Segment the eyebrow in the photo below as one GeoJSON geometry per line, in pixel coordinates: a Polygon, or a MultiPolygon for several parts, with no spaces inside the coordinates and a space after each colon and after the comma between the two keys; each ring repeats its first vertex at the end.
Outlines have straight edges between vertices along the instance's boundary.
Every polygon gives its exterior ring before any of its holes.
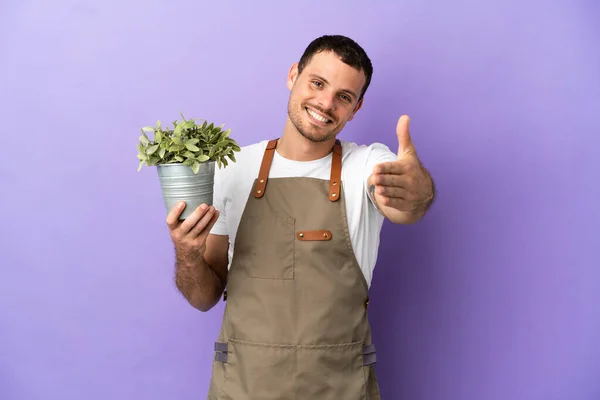
{"type": "MultiPolygon", "coordinates": [[[[316,78],[323,81],[324,83],[329,84],[329,82],[324,78],[318,75],[312,73],[308,75],[313,78],[316,78]]],[[[341,89],[341,91],[352,96],[352,97],[356,98],[358,97],[355,93],[348,89],[341,89]]]]}

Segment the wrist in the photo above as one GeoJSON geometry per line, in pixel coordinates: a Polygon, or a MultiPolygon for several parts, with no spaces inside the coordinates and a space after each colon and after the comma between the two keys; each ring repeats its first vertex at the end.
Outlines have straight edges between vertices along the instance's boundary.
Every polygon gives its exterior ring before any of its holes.
{"type": "Polygon", "coordinates": [[[199,264],[204,262],[203,257],[204,253],[206,249],[206,246],[202,246],[201,248],[184,248],[176,247],[175,250],[177,262],[177,266],[183,268],[194,268],[199,266],[199,264]]]}

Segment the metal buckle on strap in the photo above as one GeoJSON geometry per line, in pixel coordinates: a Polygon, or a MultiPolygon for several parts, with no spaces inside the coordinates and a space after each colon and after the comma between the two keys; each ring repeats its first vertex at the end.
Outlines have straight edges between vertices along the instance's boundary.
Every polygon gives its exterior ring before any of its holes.
{"type": "Polygon", "coordinates": [[[215,349],[215,361],[225,363],[227,363],[228,359],[228,344],[226,343],[219,342],[215,342],[214,351],[215,349]]]}
{"type": "Polygon", "coordinates": [[[375,346],[374,344],[371,344],[363,346],[363,365],[366,366],[371,365],[376,363],[376,351],[375,346]]]}

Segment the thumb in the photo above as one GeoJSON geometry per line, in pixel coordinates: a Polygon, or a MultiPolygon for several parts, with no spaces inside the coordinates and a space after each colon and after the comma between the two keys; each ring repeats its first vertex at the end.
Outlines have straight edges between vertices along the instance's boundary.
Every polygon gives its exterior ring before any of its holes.
{"type": "Polygon", "coordinates": [[[416,150],[410,136],[409,127],[410,119],[408,115],[402,115],[399,119],[397,125],[397,134],[399,146],[398,149],[398,158],[410,155],[416,156],[416,150]]]}

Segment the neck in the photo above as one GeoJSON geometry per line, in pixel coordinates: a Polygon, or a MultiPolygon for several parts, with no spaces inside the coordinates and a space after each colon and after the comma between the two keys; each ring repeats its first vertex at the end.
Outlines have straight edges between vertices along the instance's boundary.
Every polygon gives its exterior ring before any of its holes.
{"type": "Polygon", "coordinates": [[[311,161],[323,158],[329,154],[334,146],[336,139],[333,138],[323,142],[313,142],[301,135],[288,118],[282,135],[278,142],[276,150],[282,157],[296,161],[311,161]]]}

